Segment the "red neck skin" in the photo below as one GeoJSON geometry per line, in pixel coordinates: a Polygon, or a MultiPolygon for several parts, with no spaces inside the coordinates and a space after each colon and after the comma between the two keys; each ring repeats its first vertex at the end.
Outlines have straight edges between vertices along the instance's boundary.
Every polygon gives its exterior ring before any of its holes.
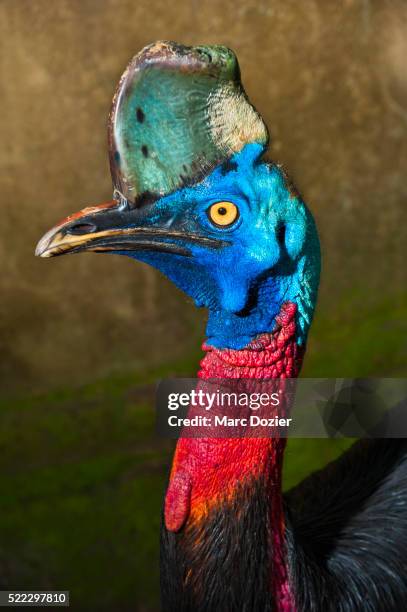
{"type": "MultiPolygon", "coordinates": [[[[198,521],[204,521],[210,511],[224,500],[231,499],[241,483],[262,479],[267,489],[267,497],[270,501],[269,510],[269,519],[271,527],[271,546],[273,558],[271,575],[272,591],[277,611],[282,612],[293,612],[295,608],[288,581],[285,558],[284,536],[285,528],[282,504],[282,474],[283,456],[286,442],[285,438],[200,438],[180,438],[176,448],[165,503],[164,517],[167,530],[175,532],[198,521]]],[[[198,377],[202,379],[260,379],[293,378],[299,374],[304,350],[295,343],[295,322],[296,304],[285,303],[276,319],[274,332],[260,336],[243,350],[220,350],[204,344],[206,354],[202,360],[198,377]]]]}

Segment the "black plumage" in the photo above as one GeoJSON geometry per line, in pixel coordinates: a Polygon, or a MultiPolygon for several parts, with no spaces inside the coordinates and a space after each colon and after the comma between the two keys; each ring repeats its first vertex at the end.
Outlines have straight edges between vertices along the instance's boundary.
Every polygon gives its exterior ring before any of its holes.
{"type": "MultiPolygon", "coordinates": [[[[407,609],[407,439],[369,440],[358,441],[338,459],[307,478],[284,496],[286,520],[286,538],[289,578],[297,612],[400,612],[407,609]]],[[[169,532],[162,526],[161,545],[162,608],[166,612],[268,612],[276,609],[271,590],[271,578],[273,570],[273,548],[270,539],[270,514],[268,508],[267,487],[263,481],[252,480],[241,485],[231,503],[226,500],[201,523],[176,533],[169,532]]]]}
{"type": "Polygon", "coordinates": [[[168,531],[163,524],[161,531],[161,582],[162,608],[164,612],[230,612],[234,611],[245,612],[257,611],[272,612],[273,605],[271,575],[272,559],[272,545],[270,541],[270,523],[268,509],[268,488],[263,479],[251,479],[238,486],[231,501],[226,500],[211,511],[204,521],[188,525],[178,533],[168,531]]]}
{"type": "Polygon", "coordinates": [[[285,496],[287,519],[287,540],[290,578],[298,612],[400,612],[407,609],[407,439],[371,440],[358,441],[337,460],[307,478],[285,496]]]}

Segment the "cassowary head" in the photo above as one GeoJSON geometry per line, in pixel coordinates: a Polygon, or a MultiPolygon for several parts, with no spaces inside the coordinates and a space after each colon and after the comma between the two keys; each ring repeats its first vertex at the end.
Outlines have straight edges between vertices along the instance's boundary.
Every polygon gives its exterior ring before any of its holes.
{"type": "Polygon", "coordinates": [[[108,252],[130,256],[158,268],[200,306],[209,309],[208,342],[216,347],[240,349],[261,333],[272,329],[283,302],[294,302],[297,306],[297,344],[304,344],[313,311],[319,276],[319,251],[317,234],[312,216],[279,167],[263,160],[268,140],[267,130],[260,116],[249,102],[241,84],[238,63],[232,51],[223,47],[187,47],[165,42],[148,46],[132,60],[120,81],[114,100],[109,122],[109,149],[115,200],[106,204],[87,208],[69,217],[48,232],[38,244],[36,254],[45,257],[87,251],[108,252]]]}

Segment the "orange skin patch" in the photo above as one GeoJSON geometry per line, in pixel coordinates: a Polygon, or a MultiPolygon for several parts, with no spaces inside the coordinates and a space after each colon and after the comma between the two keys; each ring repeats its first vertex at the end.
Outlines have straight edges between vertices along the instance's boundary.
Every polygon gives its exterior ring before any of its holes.
{"type": "MultiPolygon", "coordinates": [[[[165,503],[165,523],[168,530],[179,531],[187,521],[202,520],[216,503],[232,497],[238,484],[250,478],[259,477],[265,474],[271,478],[270,486],[280,485],[280,477],[274,472],[285,445],[285,440],[274,438],[181,438],[178,442],[173,462],[165,503]]],[[[266,379],[278,379],[297,376],[302,360],[303,350],[295,344],[295,320],[296,306],[292,304],[285,304],[276,320],[276,328],[272,334],[265,334],[258,338],[244,350],[220,350],[204,345],[207,352],[201,363],[201,369],[198,375],[201,379],[223,378],[266,379]]]]}

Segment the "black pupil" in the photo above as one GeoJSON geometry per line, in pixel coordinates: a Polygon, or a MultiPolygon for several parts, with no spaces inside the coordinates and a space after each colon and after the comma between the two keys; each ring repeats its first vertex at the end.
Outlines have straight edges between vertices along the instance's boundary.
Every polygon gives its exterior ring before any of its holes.
{"type": "Polygon", "coordinates": [[[227,214],[227,209],[224,207],[219,207],[218,210],[218,214],[223,216],[227,214]]]}

